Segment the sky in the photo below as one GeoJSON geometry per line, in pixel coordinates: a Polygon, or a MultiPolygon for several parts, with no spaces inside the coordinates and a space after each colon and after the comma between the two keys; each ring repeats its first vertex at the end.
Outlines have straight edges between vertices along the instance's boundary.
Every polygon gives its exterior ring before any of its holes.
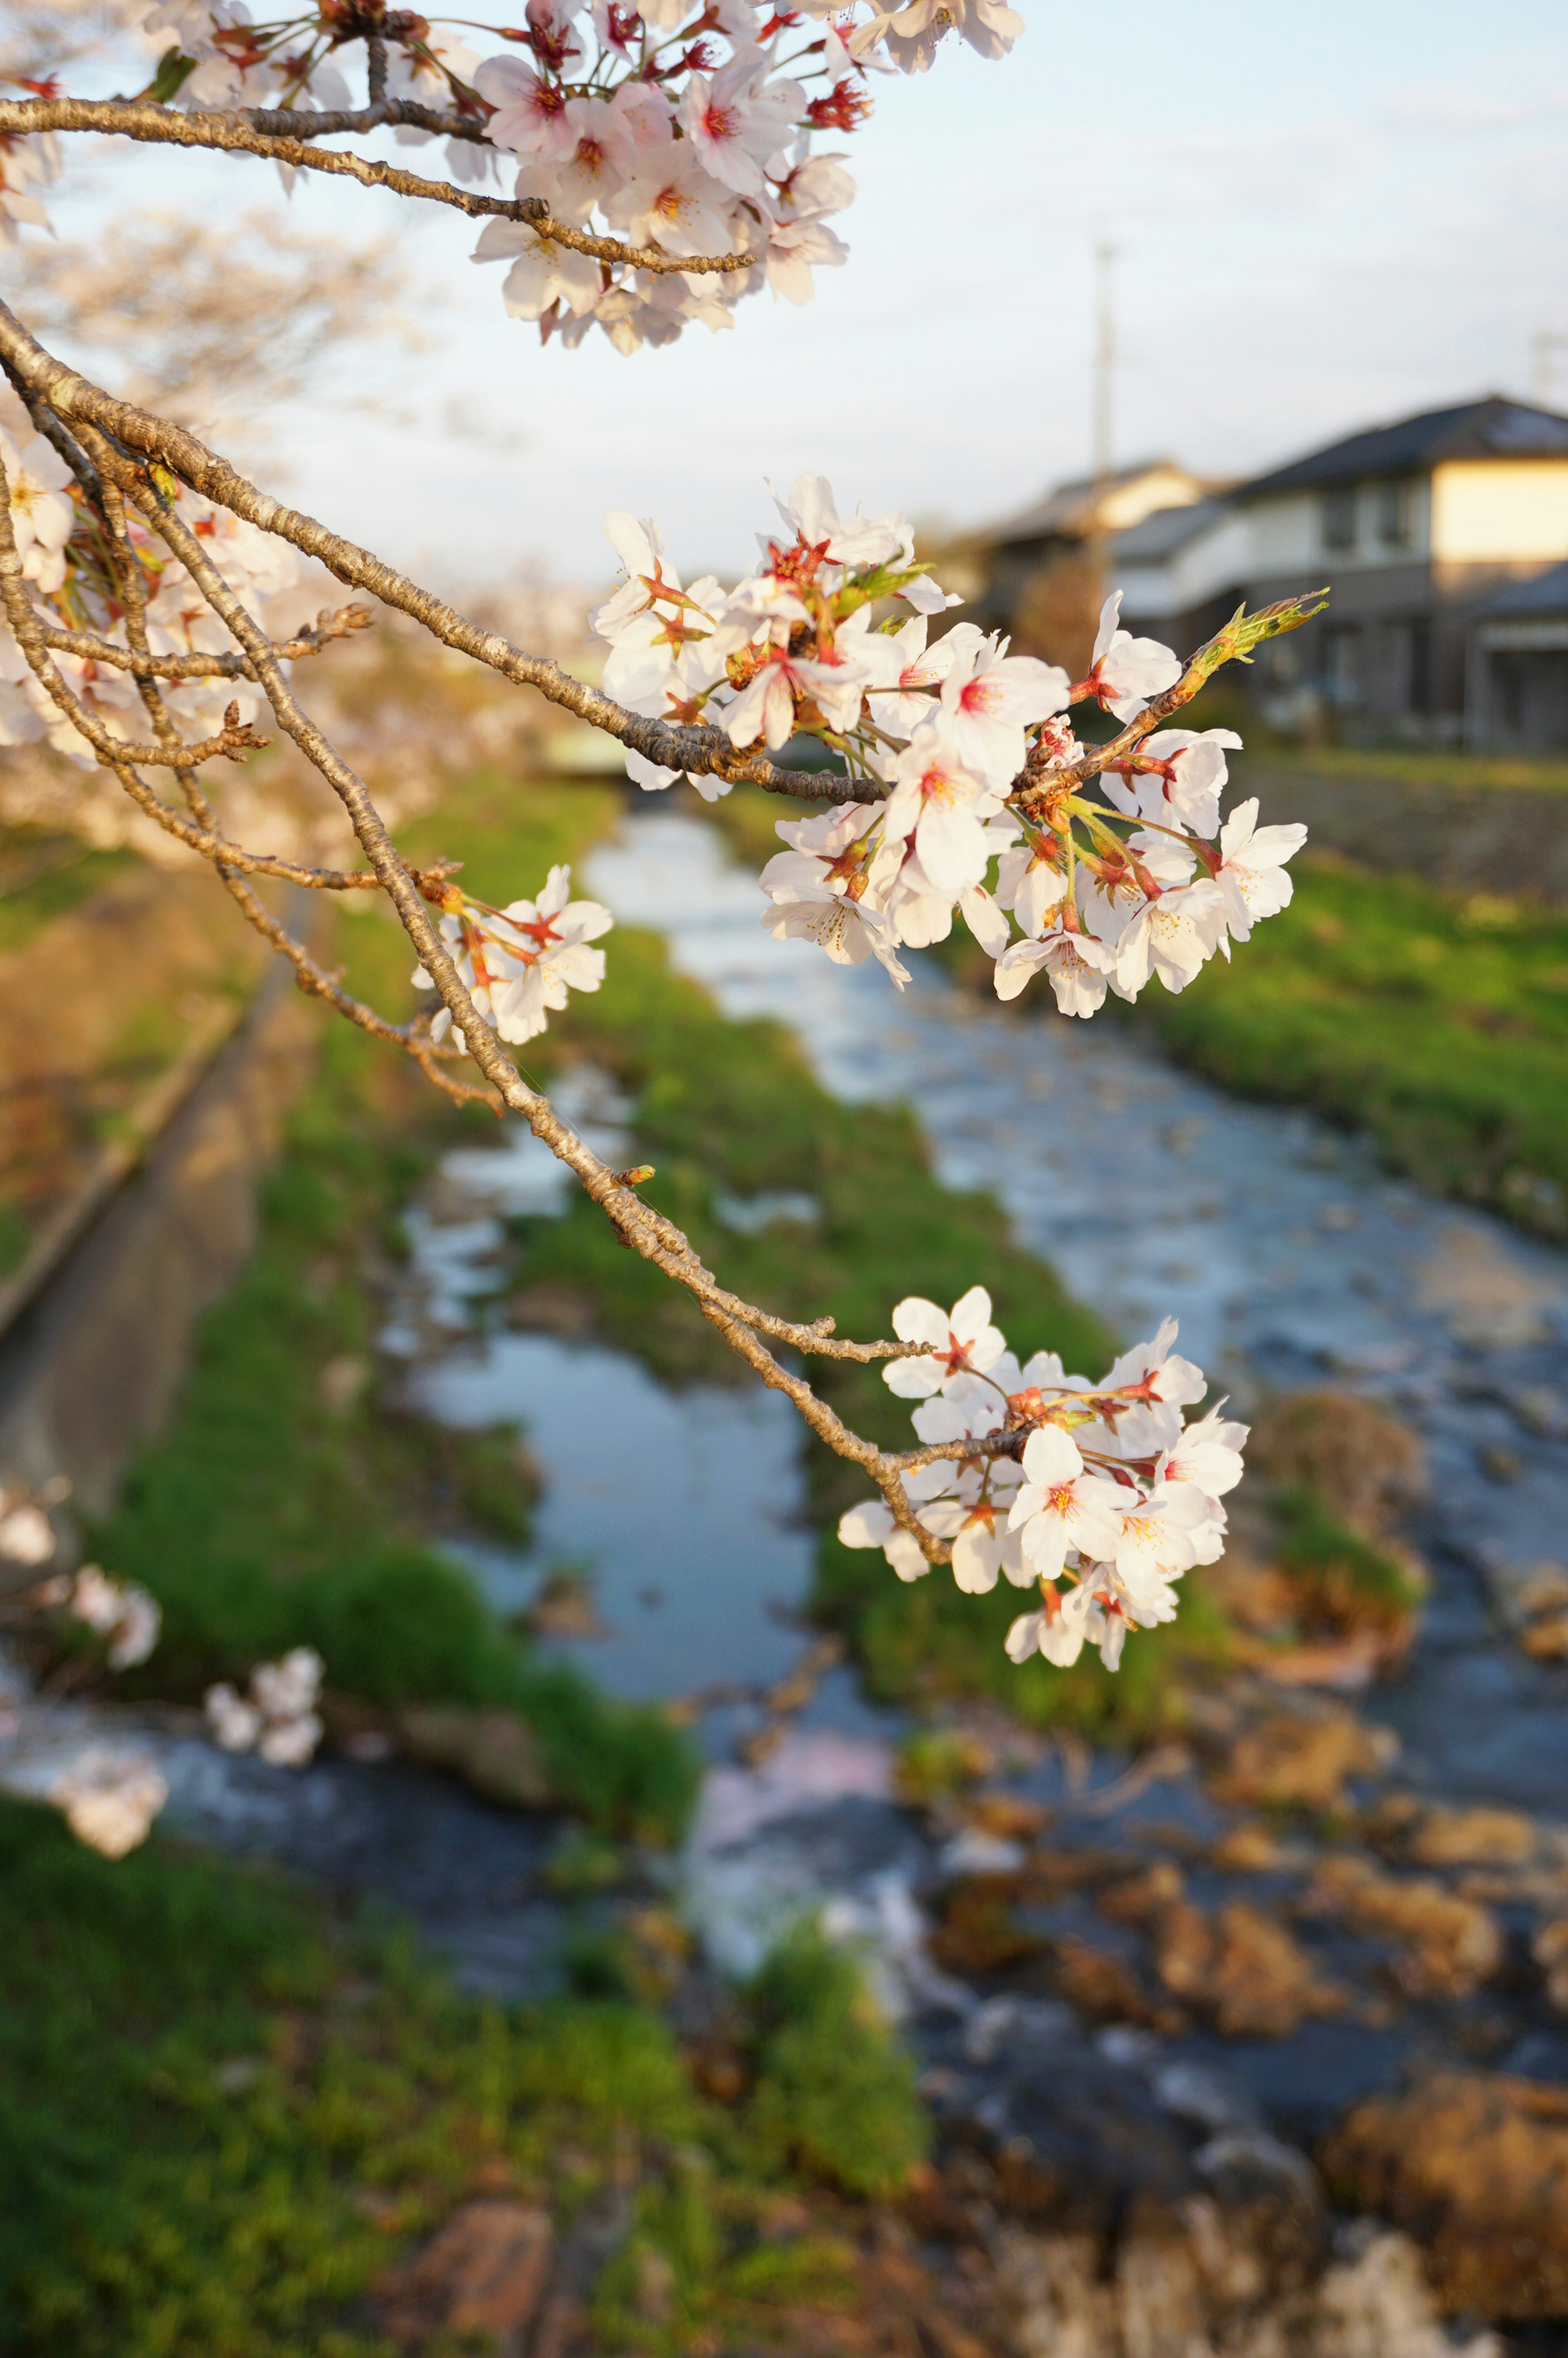
{"type": "MultiPolygon", "coordinates": [[[[573,354],[502,310],[499,269],[470,265],[474,231],[462,219],[333,182],[296,194],[299,219],[351,236],[398,228],[427,350],[383,352],[363,373],[380,411],[354,407],[348,384],[276,422],[275,451],[288,496],[399,565],[472,584],[527,572],[592,582],[611,570],[598,519],[611,505],[658,518],[677,563],[739,570],[773,515],[763,478],[784,486],[806,467],[829,476],[841,501],[969,527],[1009,514],[1090,465],[1094,245],[1113,244],[1118,328],[1114,442],[1118,462],[1168,454],[1207,474],[1246,474],[1369,423],[1496,389],[1529,396],[1536,333],[1568,334],[1568,16],[1556,0],[1520,0],[1496,13],[1460,0],[1320,0],[1288,12],[1217,0],[1199,10],[1148,0],[1091,9],[1023,3],[1027,33],[1007,60],[987,64],[950,37],[928,76],[878,79],[874,118],[849,144],[860,195],[837,225],[852,250],[802,310],[761,296],[741,305],[734,331],[622,358],[597,334],[573,354]]],[[[269,165],[143,152],[99,168],[65,219],[75,233],[98,205],[147,200],[244,210],[276,188],[269,165]]],[[[1555,405],[1568,411],[1568,341],[1556,355],[1555,405]]]]}

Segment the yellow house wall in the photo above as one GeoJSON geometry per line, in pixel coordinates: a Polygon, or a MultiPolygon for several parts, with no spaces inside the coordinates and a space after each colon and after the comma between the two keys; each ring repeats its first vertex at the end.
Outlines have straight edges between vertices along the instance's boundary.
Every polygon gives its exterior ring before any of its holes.
{"type": "Polygon", "coordinates": [[[1439,562],[1532,561],[1568,558],[1568,460],[1445,463],[1434,470],[1432,481],[1432,556],[1439,562]]]}

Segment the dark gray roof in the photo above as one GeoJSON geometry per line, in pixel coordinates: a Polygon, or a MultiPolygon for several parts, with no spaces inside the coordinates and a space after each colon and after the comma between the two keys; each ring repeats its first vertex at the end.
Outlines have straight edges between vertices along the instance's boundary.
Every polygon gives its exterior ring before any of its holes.
{"type": "Polygon", "coordinates": [[[1227,503],[1217,499],[1205,499],[1187,504],[1174,505],[1152,512],[1147,517],[1110,536],[1110,551],[1115,563],[1160,562],[1206,529],[1223,512],[1227,503]]]}
{"type": "Polygon", "coordinates": [[[1541,617],[1552,617],[1568,614],[1568,561],[1554,567],[1530,580],[1513,583],[1470,610],[1472,620],[1541,617]]]}
{"type": "Polygon", "coordinates": [[[1355,435],[1245,484],[1235,496],[1244,502],[1281,492],[1331,487],[1377,476],[1404,476],[1423,471],[1443,460],[1493,458],[1568,457],[1568,417],[1495,395],[1475,402],[1422,414],[1355,435]]]}

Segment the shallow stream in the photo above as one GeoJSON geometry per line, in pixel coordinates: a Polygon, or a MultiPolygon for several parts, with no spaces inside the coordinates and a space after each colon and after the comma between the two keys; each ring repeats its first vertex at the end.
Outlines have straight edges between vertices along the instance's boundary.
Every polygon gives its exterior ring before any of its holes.
{"type": "MultiPolygon", "coordinates": [[[[922,1116],[944,1182],[992,1191],[1027,1242],[1129,1339],[1177,1314],[1184,1346],[1245,1409],[1264,1389],[1332,1380],[1383,1401],[1423,1434],[1433,1483],[1420,1539],[1433,1566],[1434,1590],[1407,1669],[1366,1703],[1401,1736],[1410,1781],[1551,1811],[1568,1790],[1568,1668],[1530,1661],[1509,1633],[1514,1601],[1568,1559],[1568,1256],[1387,1176],[1368,1146],[1303,1113],[1240,1103],[1174,1069],[1127,1025],[981,1004],[925,959],[902,996],[876,966],[837,968],[806,942],[774,943],[761,928],[756,882],[704,820],[659,810],[633,815],[583,879],[622,921],[659,929],[677,967],[706,984],[728,1016],[773,1015],[796,1032],[823,1083],[848,1101],[907,1099],[922,1116]]],[[[474,1562],[498,1603],[519,1606],[551,1564],[590,1568],[606,1636],[564,1642],[617,1692],[658,1696],[778,1676],[799,1644],[786,1625],[809,1577],[809,1537],[796,1526],[798,1433],[782,1399],[703,1388],[673,1395],[621,1353],[547,1336],[461,1329],[464,1292],[482,1293],[494,1235],[481,1210],[549,1209],[565,1175],[525,1137],[502,1151],[450,1157],[446,1222],[425,1216],[415,1237],[427,1313],[414,1387],[431,1412],[469,1425],[518,1418],[547,1476],[538,1543],[528,1560],[489,1550],[474,1562]]],[[[631,1112],[596,1075],[575,1076],[565,1109],[623,1152],[631,1112]]],[[[734,1225],[810,1213],[808,1171],[793,1198],[729,1207],[734,1225]]],[[[421,1337],[406,1325],[385,1339],[412,1354],[421,1337]]]]}

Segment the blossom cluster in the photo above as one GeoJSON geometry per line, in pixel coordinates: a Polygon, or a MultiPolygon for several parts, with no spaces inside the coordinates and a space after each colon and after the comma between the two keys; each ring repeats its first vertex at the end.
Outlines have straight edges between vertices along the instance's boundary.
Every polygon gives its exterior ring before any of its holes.
{"type": "MultiPolygon", "coordinates": [[[[42,434],[18,442],[0,427],[0,456],[8,487],[10,519],[23,573],[42,620],[127,647],[126,584],[117,573],[105,527],[54,447],[42,434]]],[[[138,570],[148,648],[160,657],[232,654],[237,644],[186,568],[134,514],[125,519],[133,562],[138,570]]],[[[249,610],[289,589],[298,578],[300,561],[287,544],[180,485],[173,511],[197,538],[232,591],[249,610]]],[[[38,680],[14,634],[0,622],[0,747],[47,740],[56,750],[84,764],[95,758],[88,741],[38,680]]],[[[149,735],[148,716],[130,670],[62,650],[52,656],[69,688],[112,735],[132,743],[149,735]]],[[[219,733],[231,705],[243,723],[254,719],[263,708],[262,690],[248,679],[212,676],[163,682],[164,701],[173,719],[198,739],[219,733]]]]}
{"type": "MultiPolygon", "coordinates": [[[[546,1031],[549,1014],[566,1009],[568,989],[597,991],[605,973],[605,952],[589,946],[613,925],[611,911],[596,902],[570,898],[570,867],[553,866],[536,901],[517,900],[497,910],[449,884],[442,895],[440,930],[454,955],[459,973],[479,1011],[506,1043],[519,1044],[546,1031]]],[[[431,1036],[439,1044],[452,1030],[450,1010],[442,1005],[432,1019],[431,1036]]],[[[411,977],[418,989],[434,990],[434,980],[422,964],[411,977]]]]}
{"type": "Polygon", "coordinates": [[[107,1641],[107,1666],[114,1671],[130,1669],[147,1660],[155,1650],[161,1631],[162,1610],[149,1592],[136,1583],[114,1581],[97,1564],[85,1564],[73,1577],[61,1574],[43,1584],[34,1595],[39,1606],[59,1608],[107,1641]]]}
{"type": "Polygon", "coordinates": [[[121,1858],[144,1841],[168,1798],[168,1779],[149,1757],[109,1745],[92,1745],[82,1750],[49,1785],[48,1799],[61,1810],[76,1839],[112,1859],[121,1858]]]}
{"type": "MultiPolygon", "coordinates": [[[[483,57],[450,28],[414,14],[321,0],[308,11],[258,24],[243,0],[153,0],[143,30],[171,44],[161,77],[184,108],[348,108],[357,103],[341,67],[346,41],[376,30],[386,47],[386,95],[458,115],[470,135],[447,139],[452,177],[471,181],[504,172],[518,197],[543,200],[554,222],[657,252],[665,261],[742,255],[746,265],[721,274],[610,265],[527,225],[498,217],[485,226],[473,258],[510,264],[503,291],[507,310],[576,346],[596,325],[622,353],[671,341],[694,321],[714,331],[732,326],[735,304],[764,286],[794,305],[811,299],[815,267],[842,264],[848,252],[830,222],[857,193],[843,151],[814,143],[851,134],[871,112],[870,72],[926,70],[945,32],[955,29],[985,58],[1003,57],[1023,30],[1022,18],[1000,0],[806,0],[793,9],[764,0],[644,0],[642,9],[612,0],[527,0],[523,25],[492,28],[514,47],[483,57]]],[[[396,137],[416,146],[441,134],[404,122],[396,137]]]]}
{"type": "MultiPolygon", "coordinates": [[[[1057,1666],[1070,1666],[1088,1642],[1115,1671],[1129,1630],[1173,1620],[1181,1575],[1223,1553],[1227,1520],[1223,1498],[1240,1481],[1247,1426],[1223,1418],[1223,1402],[1195,1422],[1184,1418],[1208,1388],[1201,1368],[1175,1353],[1176,1322],[1119,1357],[1098,1384],[1065,1371],[1057,1355],[1041,1351],[1021,1366],[993,1321],[989,1294],[975,1286],[948,1313],[923,1297],[907,1297],[893,1312],[894,1334],[923,1350],[888,1362],[883,1378],[896,1396],[918,1401],[911,1416],[921,1444],[977,1443],[973,1456],[936,1459],[903,1477],[914,1520],[929,1538],[950,1542],[953,1577],[966,1594],[989,1593],[1002,1574],[1015,1588],[1037,1588],[1040,1606],[1013,1620],[1005,1645],[1015,1663],[1038,1653],[1057,1666]]],[[[879,1500],[849,1509],[838,1525],[839,1541],[852,1548],[881,1547],[900,1579],[912,1582],[933,1569],[918,1538],[879,1500]]]]}
{"type": "Polygon", "coordinates": [[[242,1696],[231,1683],[218,1682],[207,1689],[203,1704],[208,1725],[218,1745],[232,1753],[254,1749],[270,1766],[303,1767],[311,1759],[325,1730],[316,1709],[324,1667],[320,1655],[307,1647],[291,1650],[276,1662],[258,1664],[251,1674],[248,1696],[242,1696]]]}
{"type": "MultiPolygon", "coordinates": [[[[914,560],[913,534],[903,515],[840,517],[829,483],[806,473],[778,505],[787,534],[763,542],[759,569],[728,592],[710,576],[683,589],[654,525],[613,512],[604,525],[628,579],[592,617],[609,648],[605,689],[641,715],[719,725],[739,750],[816,735],[844,761],[850,800],[776,829],[788,847],[762,870],[770,932],[815,939],[839,963],[877,957],[902,988],[909,976],[896,951],[946,939],[958,913],[994,962],[997,994],[1011,1000],[1043,970],[1063,1011],[1087,1017],[1113,991],[1132,1000],[1154,973],[1173,991],[1292,897],[1284,864],[1306,838],[1304,827],[1257,827],[1257,802],[1243,802],[1221,826],[1220,794],[1238,738],[1230,730],[1155,729],[1123,756],[1091,799],[1071,766],[1090,749],[1074,735],[1071,707],[1098,706],[1127,726],[1183,676],[1173,651],[1119,627],[1120,592],[1106,601],[1088,673],[1075,683],[1062,667],[1009,652],[1009,640],[961,621],[932,638],[932,624],[955,603],[914,560]]],[[[630,752],[628,773],[647,790],[668,785],[676,774],[630,752]]],[[[728,785],[696,773],[691,782],[710,799],[728,785]]]]}
{"type": "Polygon", "coordinates": [[[23,1488],[0,1487],[0,1561],[29,1566],[45,1564],[55,1551],[57,1541],[53,1527],[46,1509],[23,1488]]]}

